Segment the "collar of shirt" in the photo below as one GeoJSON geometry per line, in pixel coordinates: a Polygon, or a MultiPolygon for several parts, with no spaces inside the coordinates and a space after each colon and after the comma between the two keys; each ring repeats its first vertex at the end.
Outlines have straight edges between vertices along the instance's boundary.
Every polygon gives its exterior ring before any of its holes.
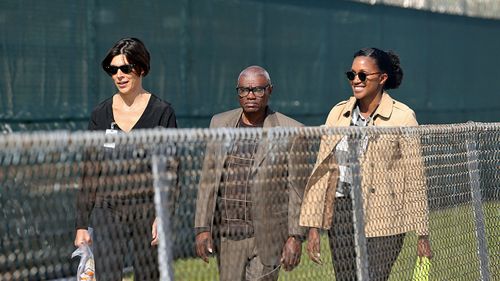
{"type": "Polygon", "coordinates": [[[352,116],[351,125],[358,126],[367,126],[370,122],[372,120],[373,114],[369,116],[369,117],[365,119],[361,114],[360,111],[359,106],[357,103],[354,109],[353,108],[352,116]]]}

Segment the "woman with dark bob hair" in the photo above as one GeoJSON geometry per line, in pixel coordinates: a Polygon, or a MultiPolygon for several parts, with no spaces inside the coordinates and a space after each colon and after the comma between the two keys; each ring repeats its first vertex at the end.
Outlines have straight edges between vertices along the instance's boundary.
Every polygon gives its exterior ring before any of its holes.
{"type": "MultiPolygon", "coordinates": [[[[388,280],[393,265],[401,251],[406,232],[413,231],[418,235],[417,256],[430,258],[432,255],[428,238],[428,216],[425,180],[419,142],[416,138],[393,135],[381,135],[376,137],[366,137],[361,139],[359,147],[361,186],[363,205],[369,280],[388,280]]],[[[351,188],[360,188],[353,185],[353,171],[349,161],[349,154],[355,152],[350,136],[323,136],[315,166],[306,187],[301,210],[300,225],[309,228],[307,249],[309,257],[315,262],[320,263],[320,238],[318,228],[327,229],[334,270],[337,281],[346,280],[357,280],[357,268],[351,188]]],[[[345,73],[352,89],[353,95],[349,100],[343,101],[334,106],[326,120],[326,127],[369,126],[418,126],[414,112],[406,105],[391,98],[386,90],[398,88],[402,81],[403,75],[399,58],[395,53],[373,48],[366,48],[355,52],[351,69],[345,73]]]]}
{"type": "MultiPolygon", "coordinates": [[[[96,150],[92,159],[86,162],[77,201],[76,232],[74,243],[77,247],[85,243],[92,246],[95,259],[95,269],[97,280],[121,280],[128,247],[132,246],[132,262],[135,280],[159,280],[157,252],[158,241],[157,226],[153,201],[154,195],[151,176],[151,166],[140,160],[137,151],[128,155],[124,147],[115,147],[113,143],[96,150]],[[113,163],[103,161],[108,153],[116,154],[128,161],[113,163]],[[89,232],[89,225],[93,230],[92,237],[89,232]],[[129,168],[122,165],[132,163],[129,168]]],[[[162,127],[167,128],[176,128],[177,124],[174,110],[168,102],[163,101],[143,88],[142,80],[150,71],[150,55],[143,42],[136,38],[124,38],[115,43],[102,61],[102,68],[111,78],[117,88],[118,92],[95,107],[92,113],[88,126],[88,130],[110,133],[127,133],[137,129],[142,129],[162,127]]]]}

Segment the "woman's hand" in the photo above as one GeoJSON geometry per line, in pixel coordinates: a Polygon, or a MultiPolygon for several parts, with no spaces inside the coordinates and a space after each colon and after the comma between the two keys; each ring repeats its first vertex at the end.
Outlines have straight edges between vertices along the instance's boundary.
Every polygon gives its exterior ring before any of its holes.
{"type": "Polygon", "coordinates": [[[84,244],[90,245],[92,244],[92,240],[90,235],[87,229],[77,229],[74,242],[74,245],[77,247],[84,244]]]}
{"type": "Polygon", "coordinates": [[[309,231],[307,241],[307,250],[309,258],[314,262],[318,264],[322,264],[322,261],[320,257],[320,237],[319,232],[317,228],[310,228],[309,231]]]}
{"type": "Polygon", "coordinates": [[[426,257],[430,259],[431,259],[433,255],[431,249],[430,243],[427,235],[423,235],[418,237],[417,246],[417,255],[420,257],[426,257]]]}
{"type": "Polygon", "coordinates": [[[152,234],[152,238],[151,245],[154,246],[158,245],[159,241],[158,236],[157,223],[157,219],[156,217],[153,223],[151,232],[152,234]]]}

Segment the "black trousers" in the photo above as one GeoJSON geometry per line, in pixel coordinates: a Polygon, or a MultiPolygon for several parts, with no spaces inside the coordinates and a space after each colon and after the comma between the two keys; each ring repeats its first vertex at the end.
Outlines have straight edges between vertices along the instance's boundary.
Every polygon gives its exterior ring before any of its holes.
{"type": "Polygon", "coordinates": [[[92,249],[94,254],[95,264],[95,273],[98,281],[122,281],[122,274],[126,260],[130,261],[134,270],[134,280],[159,280],[159,271],[157,246],[151,246],[151,230],[155,215],[154,207],[151,202],[147,203],[132,202],[130,203],[102,202],[94,208],[91,218],[91,226],[93,229],[93,242],[92,249]]]}
{"type": "MultiPolygon", "coordinates": [[[[335,206],[332,229],[328,230],[330,247],[332,255],[332,261],[335,272],[336,281],[356,281],[357,277],[356,254],[355,250],[354,231],[352,211],[352,202],[350,197],[340,197],[335,199],[335,206]]],[[[388,280],[392,267],[396,260],[402,248],[404,240],[405,233],[392,236],[375,237],[367,238],[368,268],[370,281],[383,281],[388,280]]]]}

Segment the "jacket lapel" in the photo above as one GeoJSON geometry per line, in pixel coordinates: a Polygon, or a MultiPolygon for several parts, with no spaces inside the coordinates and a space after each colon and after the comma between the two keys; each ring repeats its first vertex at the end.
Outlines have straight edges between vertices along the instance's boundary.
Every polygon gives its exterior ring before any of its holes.
{"type": "Polygon", "coordinates": [[[380,121],[387,120],[391,117],[393,109],[393,100],[387,92],[384,92],[381,99],[380,103],[373,116],[374,116],[374,125],[380,125],[380,121]],[[383,118],[383,119],[379,118],[375,118],[377,115],[383,118]]]}
{"type": "MultiPolygon", "coordinates": [[[[334,117],[334,122],[336,123],[326,121],[328,122],[324,125],[329,128],[336,127],[346,127],[350,126],[352,116],[352,112],[356,102],[356,99],[352,96],[345,105],[339,116],[334,117]]],[[[320,147],[320,157],[316,163],[316,167],[314,170],[326,160],[332,154],[333,150],[338,142],[342,138],[335,135],[326,135],[322,141],[325,144],[320,147]]]]}
{"type": "Polygon", "coordinates": [[[264,128],[262,136],[255,155],[255,160],[252,172],[255,172],[258,167],[262,165],[267,156],[274,146],[274,142],[269,142],[268,133],[268,129],[273,127],[277,127],[280,125],[277,117],[274,111],[267,107],[266,112],[266,117],[264,121],[263,128],[264,128]]]}
{"type": "Polygon", "coordinates": [[[240,108],[236,110],[230,115],[229,114],[227,118],[225,121],[225,123],[223,127],[236,128],[243,112],[244,111],[240,108]]]}

